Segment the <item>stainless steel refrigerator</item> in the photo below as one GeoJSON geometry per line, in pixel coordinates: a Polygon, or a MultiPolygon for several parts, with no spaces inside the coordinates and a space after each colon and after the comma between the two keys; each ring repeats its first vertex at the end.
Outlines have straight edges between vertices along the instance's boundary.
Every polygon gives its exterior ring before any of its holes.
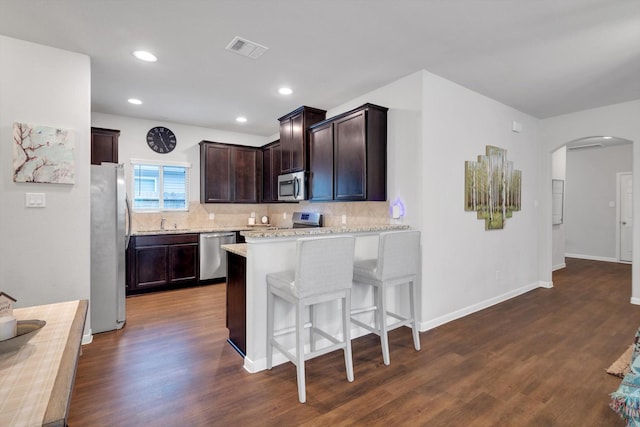
{"type": "Polygon", "coordinates": [[[91,166],[91,273],[90,316],[92,333],[96,333],[123,328],[126,319],[125,300],[126,295],[125,272],[125,254],[129,236],[130,219],[125,189],[124,165],[109,163],[91,166]]]}

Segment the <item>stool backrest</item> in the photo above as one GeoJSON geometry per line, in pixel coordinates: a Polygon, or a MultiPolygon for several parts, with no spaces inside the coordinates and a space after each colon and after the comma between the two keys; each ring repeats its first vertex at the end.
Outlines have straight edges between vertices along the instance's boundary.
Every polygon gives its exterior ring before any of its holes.
{"type": "Polygon", "coordinates": [[[396,231],[384,232],[380,234],[378,251],[378,255],[376,273],[379,279],[384,280],[392,278],[415,274],[417,273],[418,265],[420,241],[420,231],[416,230],[405,230],[401,231],[396,231]]]}
{"type": "Polygon", "coordinates": [[[297,263],[295,273],[295,286],[299,297],[304,297],[352,287],[353,273],[353,263],[355,244],[355,238],[351,236],[329,236],[316,238],[303,238],[298,240],[296,248],[297,256],[297,263]]]}

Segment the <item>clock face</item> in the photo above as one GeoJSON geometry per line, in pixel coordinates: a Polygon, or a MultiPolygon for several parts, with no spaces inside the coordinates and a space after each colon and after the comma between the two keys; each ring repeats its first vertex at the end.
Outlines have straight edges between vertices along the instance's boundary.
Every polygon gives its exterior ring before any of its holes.
{"type": "Polygon", "coordinates": [[[154,127],[148,131],[147,136],[147,143],[152,150],[158,153],[163,153],[165,154],[171,152],[176,146],[177,141],[174,133],[169,129],[165,127],[154,127]]]}

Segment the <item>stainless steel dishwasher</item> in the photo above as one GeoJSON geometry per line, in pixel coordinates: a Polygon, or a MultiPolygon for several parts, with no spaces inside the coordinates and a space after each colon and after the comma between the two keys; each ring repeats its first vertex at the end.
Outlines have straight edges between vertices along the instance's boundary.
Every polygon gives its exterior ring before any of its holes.
{"type": "Polygon", "coordinates": [[[228,244],[233,244],[236,240],[236,236],[235,232],[218,232],[216,233],[201,233],[199,240],[199,250],[200,272],[199,279],[202,281],[222,278],[226,278],[227,272],[227,260],[226,251],[221,249],[221,245],[228,244]]]}

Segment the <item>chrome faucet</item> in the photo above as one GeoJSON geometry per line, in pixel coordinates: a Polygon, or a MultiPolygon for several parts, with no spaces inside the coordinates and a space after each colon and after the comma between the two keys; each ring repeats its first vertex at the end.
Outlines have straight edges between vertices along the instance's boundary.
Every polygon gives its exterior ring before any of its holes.
{"type": "Polygon", "coordinates": [[[160,229],[163,230],[165,229],[166,218],[162,217],[160,225],[160,229]]]}

